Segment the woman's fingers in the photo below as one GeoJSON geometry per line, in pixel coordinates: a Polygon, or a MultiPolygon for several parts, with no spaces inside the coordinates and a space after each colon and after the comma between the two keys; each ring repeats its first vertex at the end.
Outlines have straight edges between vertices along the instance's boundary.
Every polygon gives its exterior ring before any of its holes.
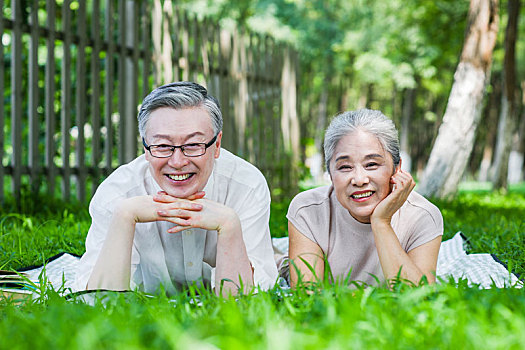
{"type": "Polygon", "coordinates": [[[393,190],[399,190],[399,189],[410,192],[415,186],[415,182],[413,180],[412,176],[407,172],[401,170],[392,176],[392,181],[394,184],[393,190]]]}

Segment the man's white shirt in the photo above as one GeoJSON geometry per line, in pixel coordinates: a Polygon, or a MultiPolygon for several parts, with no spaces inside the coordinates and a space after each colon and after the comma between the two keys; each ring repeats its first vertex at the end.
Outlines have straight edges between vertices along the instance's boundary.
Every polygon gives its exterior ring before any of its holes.
{"type": "MultiPolygon", "coordinates": [[[[166,231],[175,224],[163,221],[148,223],[136,223],[131,260],[131,289],[137,288],[147,293],[155,293],[162,284],[168,294],[174,294],[184,285],[195,282],[215,286],[215,268],[217,245],[217,231],[211,231],[195,228],[172,234],[166,231]]],[[[254,284],[268,290],[274,285],[278,275],[273,253],[268,223],[270,212],[270,194],[265,178],[256,167],[222,148],[219,158],[215,160],[214,168],[204,189],[206,198],[223,204],[233,209],[239,217],[248,256],[254,270],[254,284]]],[[[92,221],[86,240],[86,253],[81,257],[74,286],[74,290],[84,290],[100,253],[107,235],[115,205],[123,199],[143,195],[154,195],[161,189],[152,176],[146,157],[142,155],[131,162],[116,169],[98,188],[91,201],[89,209],[92,221]]]]}

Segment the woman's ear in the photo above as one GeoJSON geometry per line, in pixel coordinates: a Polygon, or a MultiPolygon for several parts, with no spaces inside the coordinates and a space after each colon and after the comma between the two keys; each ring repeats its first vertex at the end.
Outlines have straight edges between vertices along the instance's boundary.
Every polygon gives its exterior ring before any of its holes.
{"type": "Polygon", "coordinates": [[[400,171],[401,169],[402,161],[401,157],[399,163],[395,168],[395,172],[393,173],[396,173],[400,171]]]}

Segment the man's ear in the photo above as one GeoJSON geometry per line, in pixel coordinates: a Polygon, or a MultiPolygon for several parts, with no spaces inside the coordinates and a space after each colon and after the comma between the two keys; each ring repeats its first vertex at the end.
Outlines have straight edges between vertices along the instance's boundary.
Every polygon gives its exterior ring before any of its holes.
{"type": "Polygon", "coordinates": [[[216,147],[214,155],[215,158],[218,158],[220,154],[220,150],[222,137],[222,131],[220,131],[218,135],[215,143],[216,147]]]}

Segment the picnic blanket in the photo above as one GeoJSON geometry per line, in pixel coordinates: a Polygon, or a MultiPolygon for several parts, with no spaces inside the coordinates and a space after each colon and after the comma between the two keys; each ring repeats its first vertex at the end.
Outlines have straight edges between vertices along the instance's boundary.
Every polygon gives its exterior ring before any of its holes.
{"type": "MultiPolygon", "coordinates": [[[[457,282],[463,279],[467,280],[470,286],[485,289],[495,287],[501,288],[513,286],[523,288],[523,283],[516,274],[509,272],[506,266],[493,255],[489,254],[468,254],[468,239],[459,231],[453,238],[442,242],[438,258],[436,274],[439,280],[447,281],[451,277],[457,282]]],[[[66,253],[61,253],[49,259],[45,265],[45,276],[54,289],[65,294],[69,293],[75,278],[76,269],[79,261],[79,257],[66,253]]],[[[272,238],[275,254],[288,255],[288,237],[282,238],[272,238]]],[[[32,280],[38,280],[44,268],[44,266],[32,267],[19,270],[32,280]]],[[[281,285],[286,282],[281,279],[281,285]]]]}
{"type": "MultiPolygon", "coordinates": [[[[516,274],[509,272],[507,268],[495,255],[487,254],[468,254],[469,245],[468,240],[461,232],[457,232],[454,237],[441,243],[440,251],[438,257],[436,272],[437,280],[447,281],[452,277],[456,283],[461,280],[467,279],[469,286],[477,286],[484,289],[495,287],[501,288],[513,286],[522,287],[523,283],[516,274]]],[[[280,256],[284,256],[288,255],[288,237],[281,238],[273,238],[272,241],[276,255],[280,256]]]]}

